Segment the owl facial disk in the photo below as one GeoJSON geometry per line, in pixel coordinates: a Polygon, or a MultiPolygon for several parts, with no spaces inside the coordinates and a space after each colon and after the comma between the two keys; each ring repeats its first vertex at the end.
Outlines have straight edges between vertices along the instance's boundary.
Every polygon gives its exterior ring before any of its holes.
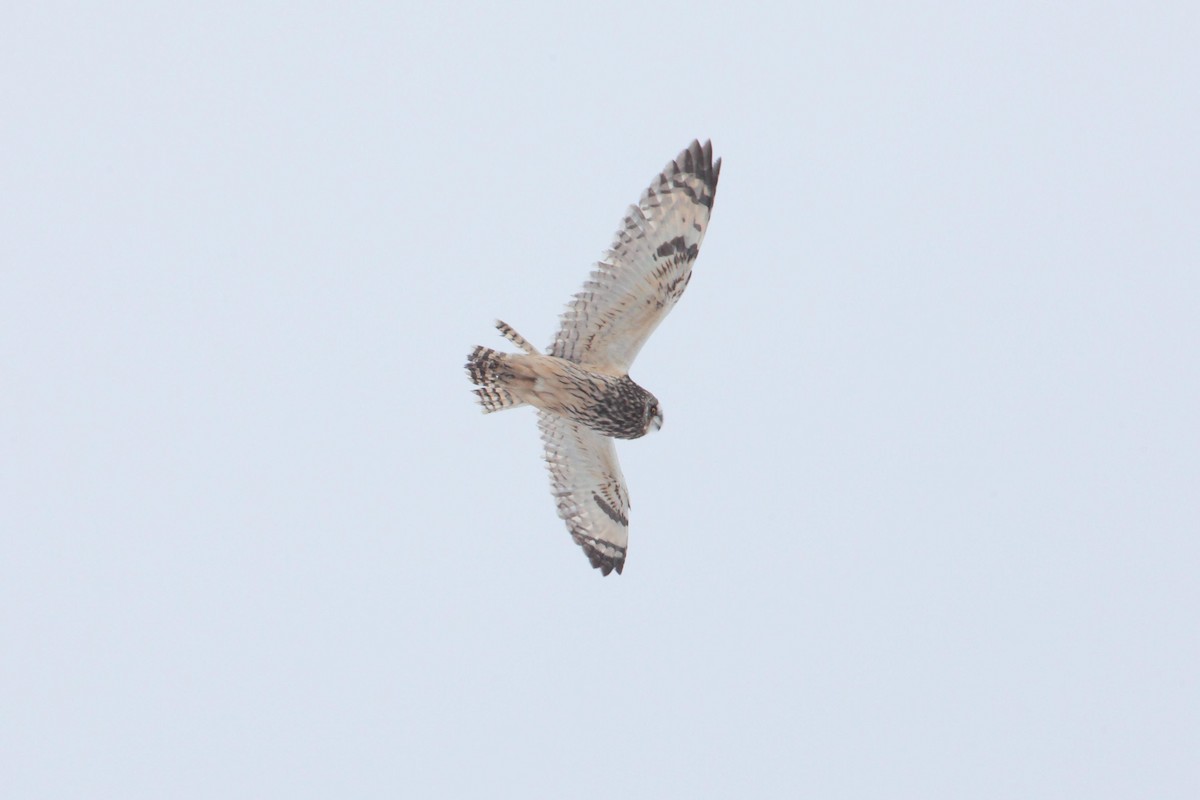
{"type": "Polygon", "coordinates": [[[647,430],[660,431],[663,424],[663,416],[660,408],[656,402],[650,408],[650,417],[647,430]]]}

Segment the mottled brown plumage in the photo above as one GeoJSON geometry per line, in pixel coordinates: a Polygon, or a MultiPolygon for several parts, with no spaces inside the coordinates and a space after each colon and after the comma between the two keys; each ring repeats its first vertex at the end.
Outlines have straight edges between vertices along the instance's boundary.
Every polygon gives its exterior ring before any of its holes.
{"type": "Polygon", "coordinates": [[[543,355],[507,324],[496,322],[503,336],[525,352],[513,355],[478,346],[469,354],[466,369],[485,413],[529,404],[538,409],[539,424],[558,512],[594,567],[605,574],[622,571],[627,549],[629,498],[612,443],[614,438],[634,439],[662,426],[662,414],[657,399],[627,376],[629,368],[645,341],[678,300],[687,285],[710,215],[722,161],[712,159],[711,143],[694,142],[659,174],[635,206],[631,206],[613,243],[563,315],[560,329],[548,354],[543,355]]]}
{"type": "MultiPolygon", "coordinates": [[[[645,435],[657,418],[662,422],[657,399],[627,376],[613,376],[585,369],[567,360],[539,354],[508,354],[477,346],[469,356],[466,366],[470,380],[482,388],[475,390],[486,412],[527,404],[581,424],[603,435],[625,439],[634,439],[645,435]]],[[[497,327],[508,327],[502,322],[497,322],[497,327]]]]}

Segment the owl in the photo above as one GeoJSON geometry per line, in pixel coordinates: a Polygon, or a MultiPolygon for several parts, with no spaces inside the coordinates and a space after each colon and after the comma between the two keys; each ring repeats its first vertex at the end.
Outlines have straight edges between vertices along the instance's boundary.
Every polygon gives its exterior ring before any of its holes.
{"type": "Polygon", "coordinates": [[[612,244],[567,307],[553,343],[544,354],[503,321],[495,323],[501,334],[523,352],[510,354],[479,346],[470,353],[465,367],[485,414],[528,405],[535,408],[558,514],[594,566],[605,575],[622,572],[627,551],[630,501],[614,448],[614,439],[637,439],[663,425],[663,413],[658,398],[629,378],[629,368],[648,337],[671,310],[687,286],[711,213],[722,160],[712,158],[711,143],[694,141],[653,180],[636,205],[630,207],[612,244]]]}

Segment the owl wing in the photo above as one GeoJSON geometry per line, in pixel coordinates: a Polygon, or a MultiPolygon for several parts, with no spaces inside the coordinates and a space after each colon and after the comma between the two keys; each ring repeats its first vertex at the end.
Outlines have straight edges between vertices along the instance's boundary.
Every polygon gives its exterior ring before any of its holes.
{"type": "Polygon", "coordinates": [[[721,164],[720,158],[713,162],[711,142],[694,141],[646,188],[637,206],[631,206],[611,246],[580,291],[568,305],[550,352],[554,356],[624,375],[644,343],[680,297],[691,277],[691,269],[705,234],[712,207],[721,164]]]}
{"type": "Polygon", "coordinates": [[[559,416],[539,411],[539,424],[558,514],[565,521],[574,541],[583,548],[592,565],[607,575],[614,569],[621,574],[627,549],[629,500],[612,439],[559,416]]]}

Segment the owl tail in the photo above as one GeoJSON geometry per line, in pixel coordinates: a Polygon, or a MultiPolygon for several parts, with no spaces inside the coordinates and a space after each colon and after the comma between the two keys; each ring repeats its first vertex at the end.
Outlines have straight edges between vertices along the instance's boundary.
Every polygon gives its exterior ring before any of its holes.
{"type": "MultiPolygon", "coordinates": [[[[474,390],[485,413],[523,406],[525,402],[517,398],[509,388],[516,377],[512,361],[520,357],[477,346],[471,353],[465,366],[472,382],[482,388],[474,390]]],[[[539,351],[510,326],[498,319],[495,324],[502,335],[530,355],[540,355],[539,351]]]]}
{"type": "Polygon", "coordinates": [[[485,414],[524,405],[504,384],[514,378],[511,366],[505,363],[509,355],[478,345],[469,355],[465,366],[471,381],[482,388],[474,390],[485,414]]]}

